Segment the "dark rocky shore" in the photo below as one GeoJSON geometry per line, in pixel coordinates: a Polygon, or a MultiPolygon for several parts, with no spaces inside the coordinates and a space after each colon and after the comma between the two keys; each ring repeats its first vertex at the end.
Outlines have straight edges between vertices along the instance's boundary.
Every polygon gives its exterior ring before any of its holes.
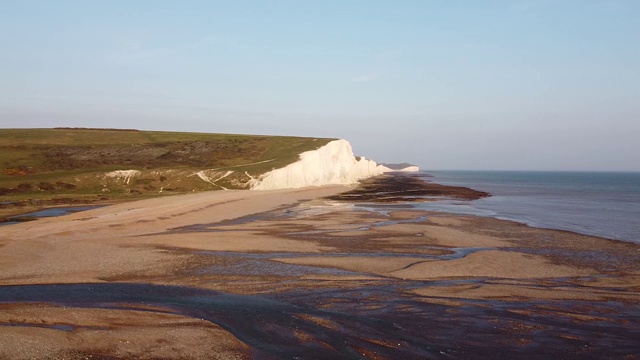
{"type": "Polygon", "coordinates": [[[352,190],[328,197],[332,200],[366,202],[397,202],[430,201],[442,200],[443,198],[447,198],[467,200],[474,200],[490,196],[489,193],[484,192],[465,187],[450,186],[424,181],[422,177],[415,174],[409,173],[398,172],[396,173],[389,173],[361,181],[358,187],[352,190]]]}

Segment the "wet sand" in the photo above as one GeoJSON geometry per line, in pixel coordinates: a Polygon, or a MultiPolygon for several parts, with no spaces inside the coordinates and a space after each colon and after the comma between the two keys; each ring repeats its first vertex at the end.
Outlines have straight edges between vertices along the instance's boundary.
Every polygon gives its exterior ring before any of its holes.
{"type": "MultiPolygon", "coordinates": [[[[375,359],[416,358],[639,358],[640,305],[640,245],[542,229],[495,219],[422,212],[400,203],[417,197],[414,186],[423,187],[410,176],[384,179],[385,188],[372,186],[367,193],[346,193],[346,186],[258,192],[240,191],[201,193],[127,203],[0,228],[0,358],[139,359],[334,358],[375,359]],[[395,189],[382,203],[371,202],[386,189],[395,189]]],[[[473,191],[449,189],[438,195],[426,195],[430,201],[435,196],[469,198],[473,191]]]]}

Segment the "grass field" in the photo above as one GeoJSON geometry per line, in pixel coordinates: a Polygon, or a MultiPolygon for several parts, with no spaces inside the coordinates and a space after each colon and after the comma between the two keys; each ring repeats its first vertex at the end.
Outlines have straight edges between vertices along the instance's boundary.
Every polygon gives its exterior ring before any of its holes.
{"type": "Polygon", "coordinates": [[[154,196],[195,191],[226,189],[246,189],[251,179],[275,168],[279,168],[296,161],[300,153],[321,147],[334,139],[323,139],[296,137],[170,132],[106,129],[57,128],[53,129],[0,129],[0,209],[33,204],[51,204],[102,201],[154,196]]]}

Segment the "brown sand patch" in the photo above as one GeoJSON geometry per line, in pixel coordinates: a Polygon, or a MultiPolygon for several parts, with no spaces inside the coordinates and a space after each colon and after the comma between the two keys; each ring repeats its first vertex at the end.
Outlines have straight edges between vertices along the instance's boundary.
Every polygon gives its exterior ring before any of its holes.
{"type": "Polygon", "coordinates": [[[333,249],[331,247],[323,246],[311,241],[301,241],[282,238],[266,235],[257,235],[251,232],[235,231],[236,232],[212,233],[195,233],[145,236],[142,240],[144,243],[164,246],[168,246],[191,249],[214,251],[245,252],[307,252],[314,253],[333,249]]]}
{"type": "Polygon", "coordinates": [[[465,218],[456,217],[444,216],[441,215],[437,216],[429,216],[429,222],[440,226],[453,226],[458,227],[462,226],[467,222],[463,219],[465,218]]]}
{"type": "Polygon", "coordinates": [[[388,212],[388,217],[392,220],[404,220],[415,219],[426,214],[424,211],[414,210],[396,210],[388,212]]]}
{"type": "MultiPolygon", "coordinates": [[[[331,236],[342,237],[355,237],[368,236],[372,235],[370,229],[364,230],[352,230],[350,229],[346,231],[331,231],[330,233],[326,233],[331,236]]],[[[373,241],[380,240],[379,238],[371,238],[369,239],[373,241]]]]}
{"type": "Polygon", "coordinates": [[[623,294],[617,292],[557,286],[543,286],[537,287],[521,285],[487,284],[464,284],[466,285],[443,286],[435,286],[418,289],[412,292],[422,296],[435,297],[469,299],[498,299],[504,301],[518,301],[534,299],[555,300],[607,301],[613,299],[617,300],[640,301],[640,294],[627,293],[623,294]]]}
{"type": "Polygon", "coordinates": [[[40,305],[2,305],[0,315],[0,359],[39,359],[43,358],[60,359],[108,358],[163,359],[249,359],[249,348],[230,333],[216,325],[207,321],[166,313],[143,311],[70,308],[40,305]]]}
{"type": "Polygon", "coordinates": [[[296,219],[295,223],[299,225],[310,226],[317,230],[351,230],[372,225],[385,219],[369,212],[349,211],[338,211],[330,213],[296,219]]]}
{"type": "Polygon", "coordinates": [[[22,242],[12,242],[0,250],[0,283],[5,284],[62,283],[66,282],[71,283],[99,282],[102,277],[111,277],[127,273],[136,273],[140,276],[146,276],[164,274],[185,259],[185,255],[169,253],[155,248],[143,247],[120,246],[90,241],[57,242],[33,241],[26,240],[22,242]]]}
{"type": "Polygon", "coordinates": [[[360,275],[340,275],[314,274],[312,275],[305,275],[301,277],[301,279],[308,280],[320,280],[324,282],[330,282],[336,281],[341,282],[364,281],[377,280],[382,279],[374,276],[360,275]]]}
{"type": "Polygon", "coordinates": [[[462,259],[439,261],[422,262],[394,272],[389,275],[404,279],[424,280],[438,278],[465,277],[525,278],[566,277],[594,275],[594,271],[587,269],[582,269],[566,266],[552,264],[542,256],[529,255],[520,253],[490,250],[492,251],[482,251],[471,254],[462,259]]]}
{"type": "Polygon", "coordinates": [[[603,277],[591,278],[585,281],[581,281],[580,284],[581,286],[597,288],[603,287],[617,289],[623,289],[629,291],[634,291],[640,295],[640,272],[635,273],[625,274],[625,276],[609,276],[603,277]]]}
{"type": "Polygon", "coordinates": [[[212,223],[267,211],[308,198],[312,198],[337,193],[344,190],[345,186],[328,186],[300,189],[263,191],[218,191],[181,195],[164,198],[155,198],[114,205],[59,217],[40,219],[34,222],[13,225],[0,229],[0,234],[9,239],[33,239],[39,237],[47,239],[58,236],[78,236],[97,237],[130,236],[154,233],[188,225],[212,223]],[[73,235],[68,234],[71,220],[73,223],[73,235]],[[107,227],[114,224],[123,225],[116,229],[107,227]],[[160,216],[166,220],[159,221],[160,216]]]}
{"type": "Polygon", "coordinates": [[[326,256],[314,256],[312,257],[288,258],[273,258],[272,260],[290,264],[335,268],[344,270],[382,275],[387,275],[392,272],[425,260],[421,258],[393,257],[369,257],[347,256],[334,257],[326,256]]]}
{"type": "Polygon", "coordinates": [[[315,243],[258,235],[250,232],[222,233],[214,243],[208,233],[196,233],[159,235],[169,229],[226,220],[275,209],[284,205],[291,205],[303,199],[323,196],[345,190],[341,185],[303,189],[264,191],[231,191],[202,193],[150,199],[115,205],[54,218],[48,218],[0,228],[0,238],[4,246],[0,247],[0,284],[86,282],[97,282],[104,278],[115,278],[129,274],[137,274],[141,277],[168,273],[184,260],[184,254],[178,254],[156,249],[160,245],[205,250],[230,251],[285,251],[316,252],[328,249],[315,243]]]}
{"type": "Polygon", "coordinates": [[[511,243],[500,238],[479,234],[472,233],[450,227],[411,223],[409,224],[396,224],[385,226],[380,228],[372,229],[372,231],[381,233],[404,234],[422,234],[429,243],[436,246],[459,247],[508,247],[513,246],[511,243]]]}
{"type": "Polygon", "coordinates": [[[332,321],[327,319],[322,318],[317,316],[306,314],[295,314],[295,317],[309,321],[324,327],[332,330],[336,330],[339,329],[339,325],[332,321]]]}

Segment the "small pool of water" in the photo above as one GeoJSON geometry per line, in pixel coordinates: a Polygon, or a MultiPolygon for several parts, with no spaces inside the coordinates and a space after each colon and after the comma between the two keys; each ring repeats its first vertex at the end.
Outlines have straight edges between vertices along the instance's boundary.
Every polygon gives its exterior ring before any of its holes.
{"type": "Polygon", "coordinates": [[[40,219],[38,218],[55,217],[65,215],[77,212],[89,210],[98,208],[103,206],[101,205],[95,205],[91,206],[85,206],[63,207],[51,208],[28,213],[10,217],[4,221],[0,221],[0,226],[10,225],[17,224],[23,222],[35,220],[40,219]]]}

